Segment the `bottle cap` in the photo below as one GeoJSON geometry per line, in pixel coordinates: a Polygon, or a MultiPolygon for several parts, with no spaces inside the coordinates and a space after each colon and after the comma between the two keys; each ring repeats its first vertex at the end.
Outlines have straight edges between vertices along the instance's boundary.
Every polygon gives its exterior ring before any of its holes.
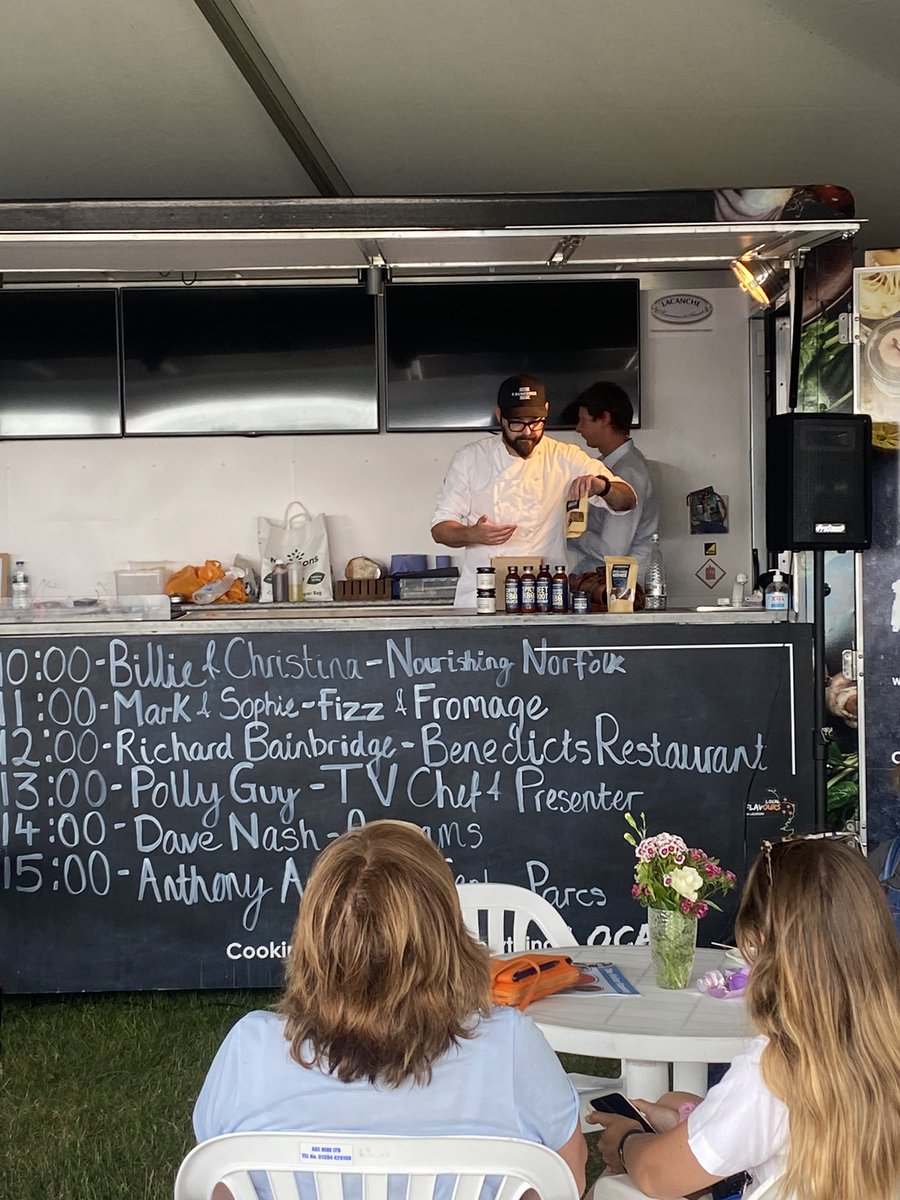
{"type": "Polygon", "coordinates": [[[773,577],[773,582],[783,582],[783,576],[779,570],[775,570],[773,577]]]}

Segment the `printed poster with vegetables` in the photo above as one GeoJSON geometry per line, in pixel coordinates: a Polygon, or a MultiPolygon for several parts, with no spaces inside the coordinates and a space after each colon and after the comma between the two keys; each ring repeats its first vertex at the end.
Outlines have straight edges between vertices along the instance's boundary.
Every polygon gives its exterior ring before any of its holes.
{"type": "Polygon", "coordinates": [[[900,387],[900,250],[867,251],[867,268],[855,272],[855,309],[859,317],[859,337],[855,349],[857,365],[856,409],[871,416],[873,423],[873,544],[862,556],[864,657],[865,743],[868,836],[871,846],[900,834],[900,615],[900,387]]]}

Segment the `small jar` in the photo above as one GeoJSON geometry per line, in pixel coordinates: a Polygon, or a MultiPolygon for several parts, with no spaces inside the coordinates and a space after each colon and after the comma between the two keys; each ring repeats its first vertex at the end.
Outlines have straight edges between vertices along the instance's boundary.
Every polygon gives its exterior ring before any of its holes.
{"type": "Polygon", "coordinates": [[[493,614],[496,610],[495,568],[491,567],[478,567],[476,573],[476,612],[480,615],[493,614]]]}
{"type": "Polygon", "coordinates": [[[586,591],[577,590],[572,593],[572,611],[577,614],[581,614],[588,613],[589,609],[589,599],[586,591]]]}

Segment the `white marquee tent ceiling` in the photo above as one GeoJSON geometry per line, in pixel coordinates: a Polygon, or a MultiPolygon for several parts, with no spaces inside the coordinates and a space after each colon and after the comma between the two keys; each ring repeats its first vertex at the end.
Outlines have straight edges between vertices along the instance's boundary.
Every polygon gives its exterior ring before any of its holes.
{"type": "MultiPolygon", "coordinates": [[[[234,0],[234,6],[319,143],[322,161],[355,197],[500,192],[587,192],[819,183],[840,183],[855,193],[858,216],[867,219],[857,246],[900,246],[900,174],[895,164],[900,135],[900,54],[897,0],[443,0],[234,0]]],[[[4,0],[0,16],[0,200],[107,198],[316,196],[317,188],[225,49],[202,10],[228,9],[228,0],[4,0]]]]}

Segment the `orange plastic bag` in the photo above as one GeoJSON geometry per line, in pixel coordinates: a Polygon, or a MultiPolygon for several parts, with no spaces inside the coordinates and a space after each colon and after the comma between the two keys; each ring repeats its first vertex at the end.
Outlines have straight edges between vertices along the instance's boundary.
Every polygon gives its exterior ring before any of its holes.
{"type": "MultiPolygon", "coordinates": [[[[226,573],[219,560],[206,560],[202,567],[186,565],[170,577],[164,588],[168,595],[179,595],[190,602],[199,588],[205,585],[225,578],[226,573]]],[[[243,580],[235,579],[225,593],[215,599],[214,603],[246,603],[249,599],[243,580]]]]}
{"type": "Polygon", "coordinates": [[[491,997],[494,1004],[524,1009],[531,1002],[567,988],[578,982],[581,972],[569,957],[557,954],[524,953],[511,958],[493,958],[490,963],[491,977],[491,997]]]}
{"type": "Polygon", "coordinates": [[[165,585],[165,591],[168,596],[179,595],[189,599],[201,585],[196,566],[186,565],[172,575],[165,585]]]}

